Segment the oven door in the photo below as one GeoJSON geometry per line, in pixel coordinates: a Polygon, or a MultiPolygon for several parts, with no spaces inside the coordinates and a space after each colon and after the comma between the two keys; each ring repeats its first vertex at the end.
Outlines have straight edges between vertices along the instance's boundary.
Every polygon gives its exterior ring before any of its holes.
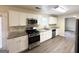
{"type": "Polygon", "coordinates": [[[29,39],[28,38],[29,44],[30,44],[34,43],[38,41],[40,41],[40,35],[36,35],[38,36],[28,37],[29,39]]]}

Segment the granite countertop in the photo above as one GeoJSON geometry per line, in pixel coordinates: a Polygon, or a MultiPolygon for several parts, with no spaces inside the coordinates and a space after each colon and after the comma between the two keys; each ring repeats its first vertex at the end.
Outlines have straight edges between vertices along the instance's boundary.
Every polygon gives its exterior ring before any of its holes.
{"type": "Polygon", "coordinates": [[[8,39],[10,39],[23,36],[27,35],[25,31],[21,31],[23,32],[11,32],[7,33],[10,35],[8,35],[8,39]]]}
{"type": "MultiPolygon", "coordinates": [[[[23,30],[21,31],[13,31],[8,33],[8,39],[10,39],[23,36],[27,35],[27,33],[23,30]]],[[[50,28],[45,28],[37,30],[40,32],[50,31],[49,30],[57,29],[59,27],[52,27],[50,28]]]]}
{"type": "Polygon", "coordinates": [[[53,28],[44,29],[40,29],[37,31],[41,32],[50,31],[48,30],[58,29],[58,27],[51,27],[53,28]]]}

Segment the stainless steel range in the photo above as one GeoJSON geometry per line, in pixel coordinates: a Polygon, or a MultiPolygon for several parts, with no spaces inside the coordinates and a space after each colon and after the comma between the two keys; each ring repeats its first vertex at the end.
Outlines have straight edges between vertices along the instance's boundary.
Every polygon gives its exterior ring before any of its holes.
{"type": "Polygon", "coordinates": [[[28,35],[28,41],[29,49],[31,49],[39,45],[40,45],[40,35],[38,30],[34,29],[29,29],[31,30],[26,30],[26,32],[28,35]]]}

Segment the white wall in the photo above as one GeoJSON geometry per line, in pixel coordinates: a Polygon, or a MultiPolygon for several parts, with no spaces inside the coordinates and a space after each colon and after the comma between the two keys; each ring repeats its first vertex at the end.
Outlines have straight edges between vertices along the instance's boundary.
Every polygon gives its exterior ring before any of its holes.
{"type": "Polygon", "coordinates": [[[74,31],[75,31],[76,25],[76,19],[72,17],[73,18],[65,18],[65,30],[74,31]]]}
{"type": "Polygon", "coordinates": [[[65,32],[65,18],[69,17],[73,17],[76,16],[74,17],[79,19],[79,13],[74,13],[72,14],[64,15],[58,16],[58,24],[57,25],[59,26],[60,30],[60,35],[63,36],[64,36],[65,32]]]}
{"type": "Polygon", "coordinates": [[[59,34],[60,36],[64,36],[65,25],[65,21],[63,16],[59,16],[58,19],[57,25],[59,28],[60,29],[59,34]]]}

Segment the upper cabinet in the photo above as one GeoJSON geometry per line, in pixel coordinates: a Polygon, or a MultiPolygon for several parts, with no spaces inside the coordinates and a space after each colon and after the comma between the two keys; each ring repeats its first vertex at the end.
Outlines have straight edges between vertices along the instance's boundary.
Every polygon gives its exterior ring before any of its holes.
{"type": "Polygon", "coordinates": [[[9,11],[9,26],[25,26],[26,24],[26,22],[27,14],[25,13],[14,11],[9,11]]]}
{"type": "Polygon", "coordinates": [[[19,16],[20,26],[26,26],[27,20],[28,15],[27,17],[28,14],[24,13],[19,13],[19,16]]]}
{"type": "Polygon", "coordinates": [[[57,24],[57,18],[55,17],[49,17],[49,24],[57,24]]]}
{"type": "Polygon", "coordinates": [[[9,11],[9,26],[19,26],[19,12],[13,11],[9,11]]]}
{"type": "Polygon", "coordinates": [[[38,16],[34,14],[30,14],[30,17],[28,18],[38,19],[38,16]]]}
{"type": "Polygon", "coordinates": [[[9,26],[26,26],[27,24],[27,18],[31,18],[38,19],[38,16],[30,13],[26,13],[15,11],[9,11],[9,26]]]}

